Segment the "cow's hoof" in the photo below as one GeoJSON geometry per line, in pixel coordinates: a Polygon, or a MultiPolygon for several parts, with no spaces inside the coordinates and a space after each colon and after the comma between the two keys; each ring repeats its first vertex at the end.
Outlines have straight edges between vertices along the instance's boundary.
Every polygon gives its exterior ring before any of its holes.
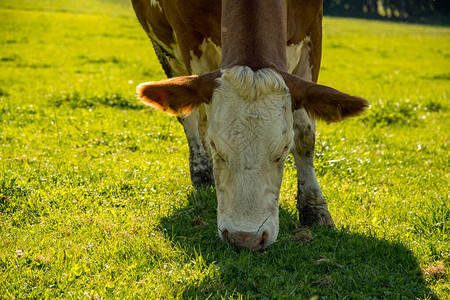
{"type": "Polygon", "coordinates": [[[334,229],[336,228],[333,220],[330,214],[326,205],[320,205],[316,206],[306,206],[300,209],[299,210],[299,220],[302,226],[305,226],[310,228],[317,225],[320,226],[326,226],[334,229]]]}

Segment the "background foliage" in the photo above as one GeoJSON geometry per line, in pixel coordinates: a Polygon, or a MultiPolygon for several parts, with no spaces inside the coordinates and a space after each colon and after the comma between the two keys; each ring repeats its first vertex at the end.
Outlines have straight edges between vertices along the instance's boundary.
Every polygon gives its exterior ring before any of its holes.
{"type": "Polygon", "coordinates": [[[380,17],[390,19],[398,19],[415,21],[419,20],[431,22],[436,22],[436,17],[438,17],[440,21],[444,21],[448,23],[448,19],[450,16],[450,2],[443,0],[323,0],[325,14],[358,16],[369,17],[380,17]]]}

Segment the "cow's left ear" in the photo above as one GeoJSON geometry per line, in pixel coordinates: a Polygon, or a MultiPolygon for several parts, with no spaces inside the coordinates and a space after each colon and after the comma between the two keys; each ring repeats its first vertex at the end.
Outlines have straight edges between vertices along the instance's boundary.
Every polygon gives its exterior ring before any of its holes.
{"type": "Polygon", "coordinates": [[[360,115],[369,105],[368,101],[362,98],[349,95],[329,87],[316,84],[312,82],[306,81],[297,76],[284,72],[280,72],[284,79],[291,93],[292,105],[293,110],[304,108],[308,113],[314,117],[325,121],[329,123],[341,121],[348,117],[360,115]]]}
{"type": "Polygon", "coordinates": [[[173,116],[178,116],[185,117],[189,115],[193,109],[203,103],[207,103],[211,100],[212,94],[217,85],[216,79],[221,76],[220,69],[200,76],[196,75],[177,77],[155,82],[148,82],[138,85],[137,90],[138,97],[145,103],[156,109],[173,116]]]}

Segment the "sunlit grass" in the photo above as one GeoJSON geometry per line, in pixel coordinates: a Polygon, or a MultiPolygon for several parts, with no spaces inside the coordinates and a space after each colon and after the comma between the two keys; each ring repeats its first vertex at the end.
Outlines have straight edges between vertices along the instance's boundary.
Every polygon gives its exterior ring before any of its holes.
{"type": "Polygon", "coordinates": [[[293,159],[288,157],[281,195],[280,234],[277,242],[264,252],[237,251],[220,241],[217,235],[214,190],[195,192],[189,178],[188,149],[182,129],[177,120],[149,110],[135,99],[135,86],[140,82],[165,78],[149,42],[126,1],[2,1],[0,7],[0,298],[34,298],[76,297],[109,298],[241,297],[270,298],[278,297],[371,298],[446,298],[450,297],[449,274],[450,259],[449,132],[450,28],[346,19],[325,18],[322,69],[319,82],[367,98],[373,106],[364,116],[337,124],[319,124],[316,147],[316,171],[338,230],[312,230],[313,242],[306,244],[292,240],[297,223],[295,203],[296,181],[293,159]]]}

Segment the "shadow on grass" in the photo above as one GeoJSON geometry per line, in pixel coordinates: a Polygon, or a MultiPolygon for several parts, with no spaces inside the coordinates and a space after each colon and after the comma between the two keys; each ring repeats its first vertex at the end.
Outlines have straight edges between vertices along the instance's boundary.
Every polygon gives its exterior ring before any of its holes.
{"type": "Polygon", "coordinates": [[[351,232],[345,229],[333,230],[318,227],[311,232],[316,239],[308,244],[294,241],[292,237],[297,219],[297,213],[280,207],[280,233],[277,241],[265,251],[255,252],[244,250],[239,251],[221,241],[217,235],[216,216],[216,192],[212,189],[187,194],[189,204],[161,220],[161,226],[166,228],[167,236],[172,242],[172,246],[181,250],[188,255],[186,259],[203,261],[206,275],[194,283],[181,287],[184,291],[183,296],[202,298],[243,294],[251,298],[307,298],[316,296],[328,298],[392,298],[437,298],[426,286],[418,263],[412,252],[400,243],[387,241],[374,237],[351,232]],[[217,271],[210,272],[211,268],[217,271]]]}

